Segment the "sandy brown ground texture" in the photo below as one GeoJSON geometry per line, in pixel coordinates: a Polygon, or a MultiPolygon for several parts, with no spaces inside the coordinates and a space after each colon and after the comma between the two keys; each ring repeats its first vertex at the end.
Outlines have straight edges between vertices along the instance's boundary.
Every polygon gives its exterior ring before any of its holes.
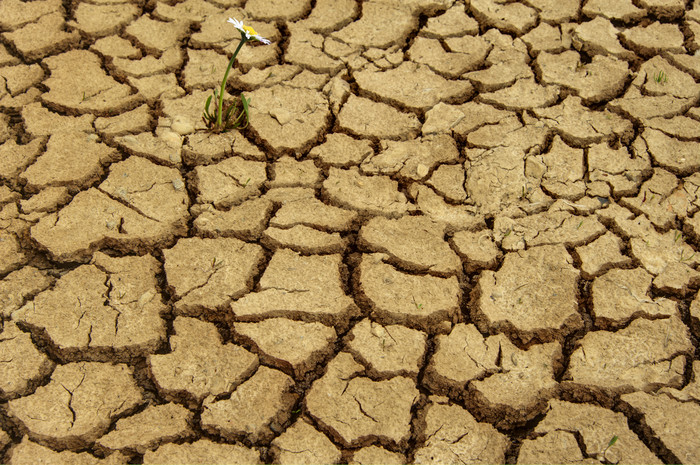
{"type": "Polygon", "coordinates": [[[700,463],[700,296],[700,1],[672,0],[156,0],[0,1],[0,463],[150,463],[700,463]],[[246,44],[230,77],[229,91],[252,99],[249,128],[215,136],[206,132],[200,112],[241,38],[228,18],[243,20],[273,44],[246,44]]]}

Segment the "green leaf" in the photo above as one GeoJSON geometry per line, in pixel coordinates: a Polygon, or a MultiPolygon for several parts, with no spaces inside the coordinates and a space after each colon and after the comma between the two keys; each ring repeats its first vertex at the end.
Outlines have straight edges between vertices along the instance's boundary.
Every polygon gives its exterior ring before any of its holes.
{"type": "Polygon", "coordinates": [[[611,439],[608,445],[608,448],[613,446],[617,441],[618,440],[618,436],[616,435],[614,435],[611,439]]]}

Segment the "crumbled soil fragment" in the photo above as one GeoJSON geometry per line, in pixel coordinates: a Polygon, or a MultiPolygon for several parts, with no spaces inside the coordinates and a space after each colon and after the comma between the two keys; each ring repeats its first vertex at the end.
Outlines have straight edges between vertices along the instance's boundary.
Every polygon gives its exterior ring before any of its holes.
{"type": "Polygon", "coordinates": [[[579,465],[588,464],[596,465],[600,463],[597,459],[589,458],[585,459],[574,434],[567,431],[554,431],[541,436],[539,436],[534,439],[524,439],[521,445],[518,456],[517,464],[548,463],[573,464],[579,465]]]}
{"type": "Polygon", "coordinates": [[[174,307],[178,313],[184,315],[197,315],[203,312],[220,310],[228,305],[231,299],[235,299],[250,291],[252,287],[252,280],[263,260],[263,251],[260,246],[246,243],[236,238],[219,238],[215,239],[199,238],[182,238],[173,248],[163,250],[165,261],[164,267],[168,283],[173,288],[177,301],[174,307]]]}
{"type": "Polygon", "coordinates": [[[692,431],[696,431],[700,424],[700,407],[694,402],[681,402],[661,394],[651,394],[644,392],[637,392],[623,395],[621,400],[643,415],[643,422],[653,435],[659,438],[668,449],[683,463],[692,463],[700,461],[700,447],[696,441],[692,439],[693,435],[692,431]]]}
{"type": "Polygon", "coordinates": [[[291,408],[295,401],[295,395],[290,392],[295,383],[291,378],[280,371],[261,366],[254,375],[242,384],[232,393],[230,398],[217,401],[212,397],[205,399],[201,416],[201,423],[204,430],[221,436],[228,440],[233,440],[239,437],[244,437],[255,442],[263,440],[270,440],[274,434],[289,417],[291,408]]]}
{"type": "Polygon", "coordinates": [[[411,408],[418,399],[419,393],[413,381],[400,376],[382,381],[374,381],[364,377],[351,377],[364,369],[348,353],[341,353],[329,363],[325,375],[314,382],[306,396],[306,407],[311,415],[323,429],[345,445],[366,445],[369,441],[378,440],[404,446],[410,435],[411,408]]]}
{"type": "Polygon", "coordinates": [[[550,199],[539,187],[539,180],[528,176],[525,169],[525,153],[520,148],[503,146],[490,149],[466,149],[467,160],[464,165],[466,176],[465,189],[467,193],[467,201],[475,205],[480,212],[487,215],[494,215],[504,210],[526,208],[530,205],[546,205],[550,199]]]}
{"type": "MultiPolygon", "coordinates": [[[[37,20],[11,32],[6,32],[2,34],[3,38],[7,41],[13,44],[14,48],[28,61],[32,61],[40,59],[50,54],[56,50],[62,50],[69,49],[78,44],[81,35],[76,31],[66,32],[66,25],[65,20],[62,14],[56,11],[61,8],[55,8],[54,13],[43,15],[37,20]]],[[[38,2],[46,4],[47,2],[38,2]]]]}
{"type": "Polygon", "coordinates": [[[497,217],[494,223],[494,234],[496,241],[500,241],[500,246],[509,252],[542,245],[563,244],[567,246],[578,246],[589,242],[601,235],[606,231],[604,226],[593,216],[577,216],[564,211],[553,208],[550,211],[514,219],[506,217],[497,217]]]}
{"type": "Polygon", "coordinates": [[[103,164],[116,161],[120,155],[113,149],[82,132],[62,132],[51,135],[46,146],[45,152],[30,166],[20,175],[20,179],[26,183],[26,189],[31,192],[37,192],[45,187],[65,185],[75,188],[83,188],[93,184],[101,175],[103,171],[103,164]]]}
{"type": "Polygon", "coordinates": [[[3,30],[14,30],[28,23],[35,22],[43,16],[58,12],[63,12],[60,0],[45,0],[26,3],[20,0],[6,0],[0,7],[0,28],[3,30]]]}
{"type": "Polygon", "coordinates": [[[365,158],[373,153],[370,141],[366,140],[357,140],[345,134],[340,133],[328,134],[324,143],[315,147],[309,152],[308,157],[318,159],[324,164],[336,167],[347,168],[351,166],[360,164],[365,158]]]}
{"type": "Polygon", "coordinates": [[[643,316],[651,317],[663,315],[681,317],[676,304],[671,300],[663,298],[653,299],[649,296],[653,277],[641,268],[626,270],[612,270],[594,280],[591,288],[592,302],[592,313],[596,326],[606,329],[619,326],[626,323],[633,318],[643,316]]]}
{"type": "Polygon", "coordinates": [[[3,83],[6,91],[12,96],[16,96],[26,91],[31,87],[41,82],[44,76],[44,72],[40,66],[35,64],[31,65],[19,64],[21,65],[0,67],[0,79],[3,83]]]}
{"type": "Polygon", "coordinates": [[[45,354],[39,351],[33,344],[29,333],[22,332],[13,321],[4,322],[0,336],[0,359],[0,398],[7,399],[29,394],[40,379],[49,375],[55,366],[45,354]]]}
{"type": "Polygon", "coordinates": [[[433,401],[426,407],[425,422],[425,429],[421,434],[425,442],[423,446],[418,448],[415,453],[414,464],[453,463],[457,460],[462,463],[483,464],[503,463],[505,459],[505,453],[508,443],[506,437],[489,424],[477,422],[469,412],[457,405],[450,405],[433,401]]]}
{"type": "Polygon", "coordinates": [[[343,291],[340,271],[341,255],[302,256],[288,249],[278,249],[269,262],[255,291],[231,303],[231,311],[241,321],[259,320],[266,317],[284,317],[309,321],[319,321],[328,325],[339,324],[358,312],[351,297],[347,296],[343,291]]]}
{"type": "Polygon", "coordinates": [[[351,230],[358,216],[357,212],[347,210],[340,208],[327,205],[315,198],[302,199],[285,203],[276,213],[274,217],[270,220],[270,226],[283,228],[298,225],[305,225],[333,232],[339,232],[351,230]]]}
{"type": "Polygon", "coordinates": [[[5,318],[10,318],[12,313],[17,310],[29,299],[50,286],[54,281],[43,272],[31,266],[26,266],[5,276],[0,282],[0,315],[5,318]]]}
{"type": "Polygon", "coordinates": [[[446,165],[440,164],[435,170],[427,183],[448,200],[452,202],[463,202],[466,198],[466,192],[464,189],[465,173],[463,167],[459,165],[446,165]]]}
{"type": "MultiPolygon", "coordinates": [[[[589,146],[588,151],[588,173],[590,182],[605,182],[610,186],[613,196],[618,197],[624,195],[634,195],[644,179],[652,173],[650,156],[646,149],[629,151],[627,147],[621,147],[617,149],[611,149],[607,143],[600,143],[589,146]]],[[[637,139],[634,147],[640,147],[641,140],[637,139]]]]}
{"type": "Polygon", "coordinates": [[[139,12],[139,8],[136,5],[128,3],[108,4],[101,4],[79,3],[73,12],[75,19],[74,26],[84,33],[94,37],[101,37],[116,33],[124,26],[132,22],[139,12]]]}
{"type": "Polygon", "coordinates": [[[548,23],[565,23],[574,19],[578,16],[578,12],[580,8],[580,3],[576,0],[565,0],[561,1],[555,0],[527,0],[525,3],[537,10],[541,21],[548,23]]]}
{"type": "Polygon", "coordinates": [[[355,0],[317,0],[314,7],[306,18],[300,22],[303,26],[315,32],[322,33],[329,33],[335,30],[338,30],[350,23],[355,16],[357,8],[357,4],[355,0]]]}
{"type": "Polygon", "coordinates": [[[42,136],[48,136],[61,132],[79,132],[90,133],[94,132],[92,123],[95,118],[93,115],[86,114],[78,117],[64,116],[53,112],[43,107],[40,102],[36,102],[23,107],[21,112],[26,131],[35,137],[42,136]]]}
{"type": "Polygon", "coordinates": [[[436,133],[445,133],[458,135],[464,138],[469,133],[485,125],[495,124],[513,113],[497,109],[489,105],[473,102],[468,102],[464,104],[457,106],[440,103],[426,113],[426,121],[422,129],[424,135],[436,133]]]}
{"type": "Polygon", "coordinates": [[[152,118],[149,109],[147,105],[143,105],[131,111],[123,113],[114,117],[99,117],[94,122],[95,129],[104,136],[110,137],[140,133],[148,130],[152,122],[152,118]]]}
{"type": "Polygon", "coordinates": [[[319,73],[329,74],[333,75],[342,69],[343,63],[339,60],[333,58],[323,51],[324,37],[323,35],[315,33],[303,26],[298,24],[290,24],[289,27],[290,34],[289,43],[285,57],[287,61],[304,69],[319,73]]]}
{"type": "Polygon", "coordinates": [[[183,157],[186,163],[190,165],[208,165],[222,160],[229,157],[233,154],[248,160],[261,161],[265,161],[265,155],[261,150],[239,134],[233,131],[227,133],[219,134],[204,133],[198,132],[187,136],[187,140],[183,148],[183,157]]]}
{"type": "Polygon", "coordinates": [[[372,251],[386,253],[401,266],[413,270],[423,272],[430,272],[445,276],[459,273],[461,269],[461,262],[459,258],[444,239],[444,227],[425,217],[417,216],[407,216],[396,220],[379,217],[373,218],[361,228],[358,238],[361,247],[372,251]]]}
{"type": "Polygon", "coordinates": [[[8,463],[12,465],[25,465],[41,463],[43,465],[59,465],[68,463],[72,464],[89,465],[125,465],[129,463],[128,456],[124,455],[120,452],[115,452],[102,459],[95,456],[87,452],[76,453],[66,450],[57,452],[52,449],[43,446],[29,440],[28,436],[24,436],[21,443],[12,448],[9,454],[10,458],[8,463]]]}
{"type": "Polygon", "coordinates": [[[315,254],[323,254],[342,253],[345,249],[347,245],[347,241],[341,237],[339,233],[328,233],[303,225],[296,225],[288,229],[271,227],[264,231],[261,238],[262,243],[272,249],[282,248],[286,247],[306,255],[315,254]]]}
{"type": "Polygon", "coordinates": [[[537,14],[535,10],[519,3],[508,3],[504,4],[493,0],[472,0],[470,4],[470,8],[476,19],[483,22],[504,32],[520,35],[535,26],[537,19],[537,14]]]}
{"type": "Polygon", "coordinates": [[[301,465],[309,463],[337,463],[341,457],[341,451],[322,433],[318,431],[303,419],[299,419],[281,435],[272,441],[271,446],[272,452],[277,463],[284,464],[297,464],[301,465]]]}
{"type": "Polygon", "coordinates": [[[159,54],[168,49],[176,45],[185,35],[188,29],[189,24],[185,21],[162,22],[153,20],[146,16],[141,16],[126,27],[125,32],[128,37],[134,39],[150,53],[159,54]]]}
{"type": "Polygon", "coordinates": [[[619,0],[615,2],[610,2],[607,0],[589,0],[583,6],[582,13],[587,16],[593,18],[597,16],[601,16],[610,20],[617,20],[627,22],[638,21],[647,14],[646,10],[637,7],[632,0],[619,0]]]}
{"type": "Polygon", "coordinates": [[[363,71],[354,75],[360,89],[389,103],[397,104],[401,107],[418,110],[425,111],[433,107],[438,102],[452,103],[456,100],[462,100],[469,97],[472,92],[471,86],[466,82],[460,81],[449,81],[435,74],[426,67],[405,61],[400,67],[381,72],[363,71]]]}
{"type": "Polygon", "coordinates": [[[567,143],[579,147],[586,147],[591,144],[614,140],[619,138],[626,142],[631,139],[633,132],[633,127],[631,122],[613,113],[607,111],[599,112],[594,112],[583,106],[581,98],[569,95],[560,105],[544,109],[535,109],[534,114],[541,118],[543,123],[558,133],[567,143]]]}
{"type": "Polygon", "coordinates": [[[502,334],[484,338],[473,325],[457,324],[450,334],[437,336],[437,348],[428,366],[425,378],[432,391],[462,396],[468,388],[468,395],[476,404],[481,415],[501,426],[505,426],[527,421],[543,411],[547,401],[558,392],[558,384],[554,379],[554,372],[560,363],[561,347],[557,342],[532,346],[527,350],[519,350],[502,334]]]}
{"type": "Polygon", "coordinates": [[[235,156],[226,159],[216,164],[204,166],[197,166],[194,171],[194,180],[198,194],[197,199],[199,203],[210,203],[217,207],[228,207],[239,204],[244,201],[259,195],[261,188],[267,179],[265,164],[261,162],[246,160],[240,157],[235,156]]]}
{"type": "Polygon", "coordinates": [[[572,266],[573,260],[562,244],[534,247],[515,253],[506,254],[502,265],[497,272],[485,271],[481,273],[476,290],[476,307],[472,313],[472,317],[483,332],[495,328],[502,329],[526,343],[534,338],[544,341],[558,339],[582,327],[582,319],[578,312],[577,300],[579,271],[572,266]]]}
{"type": "Polygon", "coordinates": [[[270,318],[257,323],[245,323],[237,322],[233,324],[235,331],[246,339],[252,341],[260,352],[260,356],[264,358],[267,362],[295,377],[301,377],[316,366],[333,348],[332,344],[338,337],[333,327],[326,326],[318,322],[308,323],[296,321],[285,318],[270,318]]]}
{"type": "Polygon", "coordinates": [[[323,194],[334,205],[375,215],[382,215],[392,218],[397,218],[411,210],[411,206],[403,193],[398,190],[398,183],[386,176],[363,176],[356,168],[347,170],[331,167],[327,178],[323,183],[323,194]]]}
{"type": "Polygon", "coordinates": [[[476,35],[479,31],[477,21],[466,13],[464,5],[459,4],[455,4],[444,13],[436,17],[429,18],[426,25],[420,32],[427,37],[439,38],[456,37],[461,37],[465,35],[476,35]]]}
{"type": "Polygon", "coordinates": [[[682,175],[689,175],[700,169],[700,142],[679,140],[669,136],[658,130],[649,128],[644,130],[642,137],[646,143],[649,153],[655,162],[674,173],[682,175]]]}
{"type": "Polygon", "coordinates": [[[155,16],[171,21],[180,20],[185,19],[192,22],[202,22],[208,15],[213,15],[220,12],[220,9],[210,3],[200,0],[187,0],[171,6],[165,3],[158,3],[154,11],[155,16]]]}
{"type": "Polygon", "coordinates": [[[43,330],[59,352],[67,357],[84,356],[100,357],[109,354],[132,356],[154,351],[165,337],[165,323],[160,316],[165,307],[157,291],[155,274],[161,267],[152,256],[113,258],[99,253],[94,256],[93,264],[81,266],[67,273],[57,281],[54,287],[37,295],[30,304],[14,314],[14,318],[37,330],[43,330]]]}
{"type": "MultiPolygon", "coordinates": [[[[589,457],[596,459],[595,463],[606,461],[622,463],[643,463],[658,464],[662,463],[645,445],[629,427],[628,421],[622,413],[612,411],[595,405],[585,404],[577,404],[551,399],[546,417],[535,427],[535,434],[547,433],[546,437],[553,437],[559,432],[567,431],[578,435],[589,457]],[[610,445],[612,437],[618,438],[614,444],[610,445]]],[[[537,453],[528,447],[528,453],[533,455],[534,462],[524,460],[527,456],[519,458],[519,463],[530,463],[540,462],[542,452],[537,453]]],[[[561,456],[565,464],[568,458],[561,456]]]]}
{"type": "Polygon", "coordinates": [[[417,117],[413,114],[401,112],[386,104],[351,95],[341,110],[338,116],[338,123],[341,129],[345,130],[354,135],[362,137],[397,140],[410,140],[418,134],[421,124],[417,117]],[[367,118],[369,114],[375,115],[371,118],[367,118]]]}
{"type": "Polygon", "coordinates": [[[51,447],[64,448],[79,448],[87,446],[106,432],[114,418],[130,411],[142,402],[142,394],[132,378],[132,370],[127,365],[90,362],[79,362],[58,366],[54,371],[48,384],[38,388],[34,394],[10,401],[7,405],[8,414],[20,421],[31,439],[51,447]]]}
{"type": "MultiPolygon", "coordinates": [[[[418,36],[408,51],[408,56],[413,62],[425,65],[436,73],[450,79],[458,78],[465,73],[478,69],[483,63],[490,49],[489,44],[481,37],[466,36],[457,38],[448,38],[449,45],[443,47],[440,41],[418,36]]],[[[466,87],[467,93],[464,97],[471,95],[473,91],[472,86],[466,87]]],[[[426,96],[414,95],[413,99],[422,98],[426,96]]]]}
{"type": "Polygon", "coordinates": [[[101,61],[96,54],[83,50],[73,50],[59,55],[47,58],[43,61],[50,70],[50,77],[44,81],[44,85],[50,90],[41,96],[44,103],[59,110],[67,111],[80,114],[85,113],[95,113],[102,114],[113,111],[121,111],[135,107],[139,100],[138,94],[134,94],[128,85],[120,83],[105,73],[101,66],[101,61]]]}
{"type": "Polygon", "coordinates": [[[651,57],[659,55],[664,52],[675,53],[681,53],[685,52],[683,45],[683,34],[679,28],[673,24],[659,23],[658,21],[646,26],[638,26],[622,32],[621,36],[627,46],[639,54],[646,57],[651,57]]]}
{"type": "Polygon", "coordinates": [[[243,240],[253,240],[258,239],[264,230],[273,208],[272,204],[268,199],[257,198],[242,203],[225,211],[217,210],[212,208],[206,209],[195,219],[193,225],[199,233],[208,237],[228,237],[233,236],[243,240]]]}
{"type": "Polygon", "coordinates": [[[194,433],[189,425],[193,416],[192,412],[177,404],[170,403],[166,404],[149,406],[143,411],[135,415],[117,421],[115,428],[96,442],[101,446],[113,450],[132,450],[142,454],[147,450],[152,450],[162,443],[190,438],[194,433]]]}
{"type": "Polygon", "coordinates": [[[17,237],[13,234],[0,231],[0,274],[4,274],[15,270],[25,263],[26,257],[22,251],[17,237]]]}
{"type": "Polygon", "coordinates": [[[629,241],[631,255],[649,272],[654,275],[662,275],[669,266],[678,264],[684,266],[694,267],[700,262],[700,258],[686,241],[680,231],[670,230],[662,234],[657,232],[649,220],[645,216],[641,215],[634,220],[616,220],[616,224],[627,236],[632,236],[629,241]]]}
{"type": "Polygon", "coordinates": [[[250,123],[251,129],[256,135],[260,139],[276,153],[300,151],[306,151],[318,140],[327,127],[330,111],[327,101],[320,93],[310,90],[279,85],[268,88],[262,88],[250,93],[247,97],[251,99],[250,112],[250,123]]]}
{"type": "Polygon", "coordinates": [[[569,367],[565,376],[573,388],[583,388],[600,389],[615,393],[636,390],[648,390],[663,386],[680,387],[682,383],[686,356],[692,349],[688,329],[678,317],[657,320],[635,319],[625,328],[616,332],[600,331],[589,332],[578,342],[578,347],[571,356],[569,367]],[[623,351],[618,349],[625,346],[623,351]]]}
{"type": "Polygon", "coordinates": [[[585,103],[589,104],[611,99],[617,96],[623,89],[629,74],[628,63],[613,57],[602,55],[594,55],[590,63],[584,65],[580,61],[580,55],[576,52],[571,50],[556,55],[545,52],[538,55],[536,65],[542,76],[542,83],[547,84],[553,84],[572,89],[585,103]]]}
{"type": "Polygon", "coordinates": [[[18,144],[14,139],[7,140],[4,144],[0,145],[0,178],[9,181],[13,181],[25,168],[33,163],[42,152],[45,144],[41,138],[36,138],[27,144],[23,145],[18,144]]]}
{"type": "Polygon", "coordinates": [[[462,230],[475,230],[485,228],[484,217],[475,213],[476,209],[472,206],[452,205],[445,202],[444,198],[437,194],[427,186],[418,183],[414,183],[409,186],[408,192],[410,197],[417,205],[418,209],[431,220],[445,228],[445,232],[449,234],[462,230]]]}
{"type": "Polygon", "coordinates": [[[112,35],[96,40],[90,49],[106,57],[117,58],[124,58],[135,59],[141,56],[140,50],[132,45],[128,40],[124,39],[117,35],[112,35]]]}
{"type": "Polygon", "coordinates": [[[382,254],[364,255],[360,265],[358,279],[362,292],[372,307],[373,315],[388,323],[393,322],[429,329],[439,326],[441,322],[455,318],[459,311],[459,301],[461,293],[456,277],[444,278],[403,273],[385,262],[389,257],[382,254]]]}
{"type": "Polygon", "coordinates": [[[639,193],[636,197],[627,197],[620,200],[620,204],[628,208],[635,213],[644,213],[655,226],[662,230],[668,230],[673,226],[676,219],[673,202],[676,198],[671,195],[678,186],[678,179],[668,171],[655,167],[652,177],[641,185],[639,193]]]}
{"type": "Polygon", "coordinates": [[[362,3],[360,19],[350,24],[339,31],[332,34],[332,36],[347,44],[381,48],[385,48],[393,44],[401,45],[405,42],[408,36],[418,23],[418,17],[412,15],[408,6],[398,2],[394,3],[374,0],[362,3]]]}
{"type": "Polygon", "coordinates": [[[552,196],[556,198],[563,198],[571,200],[577,200],[585,195],[585,185],[583,179],[585,173],[584,158],[584,150],[573,148],[564,143],[559,136],[555,136],[549,151],[541,157],[543,163],[546,167],[546,170],[542,177],[541,186],[552,196]]]}
{"type": "Polygon", "coordinates": [[[70,204],[57,213],[44,216],[32,229],[32,238],[49,251],[55,259],[65,261],[86,261],[94,250],[107,244],[128,249],[151,245],[172,239],[174,235],[182,234],[188,205],[187,193],[175,189],[175,184],[182,183],[182,179],[176,170],[155,165],[140,157],[131,157],[110,167],[110,174],[98,189],[92,188],[75,196],[70,204]],[[120,201],[115,200],[110,196],[117,197],[120,201]]]}
{"type": "Polygon", "coordinates": [[[379,154],[366,158],[359,167],[364,174],[374,174],[393,175],[397,173],[400,178],[406,178],[417,181],[425,178],[438,164],[458,161],[459,155],[456,143],[452,138],[446,135],[434,135],[416,140],[403,142],[393,141],[382,141],[382,150],[379,154]]]}
{"type": "Polygon", "coordinates": [[[369,367],[369,374],[385,378],[400,375],[416,378],[420,369],[425,350],[427,337],[425,333],[397,325],[383,326],[368,319],[364,319],[353,328],[350,334],[348,349],[360,360],[365,360],[369,367]]]}
{"type": "Polygon", "coordinates": [[[268,183],[270,187],[314,187],[320,183],[320,172],[312,160],[296,161],[293,157],[285,156],[279,159],[273,164],[272,169],[273,174],[272,180],[268,183]]]}
{"type": "Polygon", "coordinates": [[[629,266],[632,262],[631,258],[622,254],[623,243],[621,239],[611,232],[608,232],[591,243],[575,248],[576,252],[581,262],[581,273],[584,278],[589,279],[599,275],[611,268],[629,266]]]}
{"type": "Polygon", "coordinates": [[[260,464],[260,454],[257,450],[236,444],[215,443],[207,439],[201,439],[192,443],[174,444],[170,443],[162,445],[154,451],[146,451],[143,458],[143,463],[153,465],[178,462],[203,465],[210,464],[233,465],[260,464]]]}
{"type": "Polygon", "coordinates": [[[465,272],[470,273],[482,269],[494,269],[500,261],[502,254],[495,242],[491,230],[473,232],[467,231],[460,231],[454,234],[451,240],[451,243],[456,251],[462,258],[465,272]]]}
{"type": "Polygon", "coordinates": [[[173,324],[176,333],[170,337],[171,352],[167,354],[153,354],[148,357],[149,368],[158,389],[170,400],[180,400],[184,396],[191,396],[198,402],[206,397],[225,394],[230,392],[253,373],[258,365],[257,357],[241,347],[231,344],[222,344],[221,337],[213,324],[191,318],[177,317],[173,324]]]}
{"type": "Polygon", "coordinates": [[[508,110],[532,110],[536,108],[549,106],[555,103],[559,96],[560,90],[558,86],[543,86],[537,83],[532,79],[519,79],[510,87],[487,93],[483,93],[478,96],[478,101],[507,109],[508,110]]]}
{"type": "Polygon", "coordinates": [[[167,141],[160,137],[155,136],[149,132],[145,132],[135,135],[126,135],[118,137],[115,140],[119,147],[129,154],[146,157],[154,162],[176,167],[180,165],[182,160],[181,153],[181,142],[176,137],[174,142],[167,141]]]}
{"type": "Polygon", "coordinates": [[[619,30],[614,27],[610,21],[601,16],[596,16],[592,21],[586,22],[581,24],[574,29],[572,37],[574,47],[578,50],[593,55],[607,55],[626,60],[635,57],[633,53],[623,47],[620,43],[618,38],[619,30]]]}

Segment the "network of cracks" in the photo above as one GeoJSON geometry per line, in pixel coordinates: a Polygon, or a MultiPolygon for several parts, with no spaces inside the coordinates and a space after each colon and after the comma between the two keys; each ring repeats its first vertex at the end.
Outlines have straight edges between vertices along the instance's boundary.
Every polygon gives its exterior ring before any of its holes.
{"type": "Polygon", "coordinates": [[[276,0],[86,0],[0,1],[0,463],[698,463],[700,418],[700,296],[700,53],[700,1],[670,0],[276,0]],[[243,130],[211,135],[201,119],[204,102],[218,84],[241,37],[227,18],[241,19],[273,44],[245,44],[231,74],[227,91],[251,98],[250,125],[243,130]]]}

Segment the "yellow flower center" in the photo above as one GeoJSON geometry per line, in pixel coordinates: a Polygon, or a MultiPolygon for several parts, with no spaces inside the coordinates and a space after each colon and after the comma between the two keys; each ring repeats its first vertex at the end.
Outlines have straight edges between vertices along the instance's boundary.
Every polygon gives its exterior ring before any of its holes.
{"type": "Polygon", "coordinates": [[[253,35],[257,35],[256,31],[251,27],[247,26],[243,26],[244,29],[248,34],[253,35]]]}

